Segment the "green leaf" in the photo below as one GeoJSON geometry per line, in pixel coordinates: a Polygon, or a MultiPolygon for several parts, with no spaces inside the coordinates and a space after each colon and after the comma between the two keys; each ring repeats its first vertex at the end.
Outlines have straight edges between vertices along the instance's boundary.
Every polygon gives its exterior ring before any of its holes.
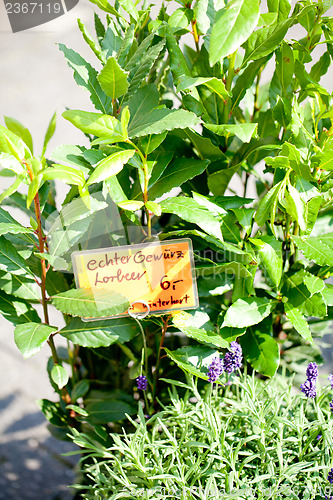
{"type": "Polygon", "coordinates": [[[134,124],[133,121],[130,122],[128,132],[130,138],[140,137],[151,134],[160,134],[166,131],[170,131],[176,129],[183,129],[189,127],[194,127],[201,123],[201,119],[197,117],[194,113],[186,111],[181,109],[177,110],[170,110],[165,108],[163,109],[154,109],[148,113],[141,115],[139,122],[134,124]]]}
{"type": "Polygon", "coordinates": [[[293,236],[292,238],[296,245],[302,252],[306,258],[313,261],[319,265],[323,266],[326,265],[331,265],[333,261],[333,233],[328,233],[322,236],[314,237],[310,237],[306,239],[298,236],[293,236]]]}
{"type": "Polygon", "coordinates": [[[127,73],[122,69],[114,58],[115,57],[109,57],[105,65],[101,71],[98,76],[98,80],[102,88],[106,94],[114,100],[123,95],[126,94],[129,85],[127,79],[127,73]]]}
{"type": "Polygon", "coordinates": [[[61,180],[69,184],[77,185],[82,187],[85,183],[84,175],[82,171],[69,166],[61,165],[57,164],[53,164],[53,166],[48,168],[44,169],[42,175],[45,180],[61,180]]]}
{"type": "Polygon", "coordinates": [[[171,352],[168,348],[164,348],[167,355],[184,371],[189,373],[202,379],[207,380],[207,376],[208,368],[212,361],[214,357],[218,356],[218,352],[206,346],[197,346],[195,347],[184,347],[171,352]]]}
{"type": "Polygon", "coordinates": [[[57,117],[55,112],[51,119],[46,132],[43,145],[42,155],[43,157],[45,153],[49,142],[53,136],[55,131],[56,125],[56,119],[57,117]]]}
{"type": "Polygon", "coordinates": [[[130,200],[126,200],[121,202],[117,204],[121,209],[126,210],[132,211],[134,212],[140,209],[141,209],[145,202],[141,201],[130,200]]]}
{"type": "MultiPolygon", "coordinates": [[[[0,207],[0,236],[8,233],[13,234],[32,234],[34,229],[23,226],[12,217],[9,212],[5,210],[0,207]]],[[[33,242],[33,239],[29,237],[29,241],[33,242]]]]}
{"type": "Polygon", "coordinates": [[[239,337],[245,334],[247,328],[222,327],[224,328],[220,328],[219,332],[223,339],[230,343],[235,340],[239,337]]]}
{"type": "Polygon", "coordinates": [[[304,282],[303,273],[297,273],[290,276],[287,274],[284,275],[284,280],[285,282],[282,288],[282,294],[288,298],[291,307],[299,309],[300,312],[308,316],[323,317],[327,315],[327,307],[322,293],[312,293],[308,288],[304,282]]]}
{"type": "Polygon", "coordinates": [[[307,341],[311,344],[314,345],[311,332],[308,324],[306,320],[299,310],[291,305],[288,301],[284,305],[286,316],[291,323],[299,334],[307,341]]]}
{"type": "Polygon", "coordinates": [[[112,6],[110,4],[107,0],[90,0],[91,2],[92,3],[97,5],[100,9],[117,17],[122,17],[119,13],[117,9],[116,9],[112,6]]]}
{"type": "Polygon", "coordinates": [[[0,270],[2,270],[13,274],[26,275],[30,275],[34,280],[34,275],[27,266],[25,259],[21,257],[12,243],[3,236],[0,236],[0,270]]]}
{"type": "Polygon", "coordinates": [[[24,275],[19,275],[1,272],[0,273],[0,289],[4,291],[7,294],[11,294],[17,297],[30,301],[34,301],[39,302],[41,298],[40,289],[39,285],[31,278],[27,277],[24,275]]]}
{"type": "Polygon", "coordinates": [[[279,352],[279,347],[275,339],[265,332],[265,324],[261,324],[254,327],[248,328],[246,334],[240,338],[240,343],[242,347],[245,358],[257,372],[265,376],[272,377],[275,373],[279,366],[280,357],[279,352]]]}
{"type": "Polygon", "coordinates": [[[227,348],[229,345],[227,341],[223,339],[220,335],[212,331],[207,331],[201,328],[191,327],[184,327],[180,329],[185,335],[196,340],[200,343],[205,344],[219,348],[227,348]]]}
{"type": "Polygon", "coordinates": [[[87,392],[89,391],[90,385],[89,381],[87,379],[83,379],[81,380],[75,384],[71,392],[71,401],[75,402],[80,398],[86,395],[87,392]]]}
{"type": "Polygon", "coordinates": [[[64,337],[76,344],[85,347],[95,348],[102,347],[107,347],[113,344],[118,343],[122,344],[131,340],[133,337],[139,333],[138,326],[135,320],[131,318],[116,318],[108,320],[85,322],[78,318],[73,318],[67,326],[58,332],[64,337]]]}
{"type": "Polygon", "coordinates": [[[22,123],[15,119],[10,117],[4,116],[5,121],[7,128],[22,139],[27,146],[31,153],[33,152],[33,144],[32,137],[30,132],[22,123]]]}
{"type": "Polygon", "coordinates": [[[147,210],[148,210],[158,217],[160,217],[162,213],[162,210],[160,204],[157,203],[152,201],[147,201],[145,204],[147,210]]]}
{"type": "Polygon", "coordinates": [[[261,227],[270,219],[271,225],[274,223],[275,217],[276,206],[278,201],[279,194],[284,188],[285,184],[284,181],[280,181],[280,182],[270,189],[260,201],[255,218],[256,223],[261,227]]]}
{"type": "Polygon", "coordinates": [[[277,302],[264,297],[250,297],[243,299],[239,299],[229,307],[226,313],[222,327],[226,326],[239,328],[251,326],[261,322],[266,317],[271,313],[276,303],[277,302]]]}
{"type": "Polygon", "coordinates": [[[74,71],[74,77],[77,84],[87,89],[90,93],[90,98],[96,109],[100,110],[103,113],[112,113],[112,101],[103,91],[98,81],[97,77],[98,73],[94,68],[77,53],[73,50],[67,48],[64,44],[59,44],[59,48],[64,54],[68,64],[74,71]]]}
{"type": "Polygon", "coordinates": [[[295,18],[291,17],[276,24],[258,29],[252,33],[244,45],[245,51],[242,67],[243,67],[251,60],[257,60],[271,54],[279,45],[284,38],[288,30],[294,22],[295,18]]]}
{"type": "Polygon", "coordinates": [[[187,90],[200,85],[204,85],[212,92],[217,94],[221,99],[225,100],[230,94],[226,89],[223,81],[215,77],[198,77],[194,78],[186,76],[182,76],[184,77],[180,77],[179,82],[177,88],[177,92],[179,92],[187,90]]]}
{"type": "Polygon", "coordinates": [[[17,346],[25,359],[31,356],[40,351],[42,347],[48,339],[51,334],[56,332],[58,328],[44,324],[31,322],[31,323],[24,324],[16,326],[14,333],[14,339],[17,346]]]}
{"type": "Polygon", "coordinates": [[[94,53],[99,60],[104,64],[105,62],[105,57],[100,48],[100,47],[92,37],[83,22],[79,19],[77,19],[78,26],[80,30],[85,41],[94,53]]]}
{"type": "Polygon", "coordinates": [[[234,166],[225,168],[213,173],[208,176],[208,186],[211,192],[215,195],[219,196],[223,196],[231,180],[234,175],[239,169],[241,165],[236,165],[234,166]]]}
{"type": "Polygon", "coordinates": [[[285,199],[286,203],[285,207],[287,212],[299,225],[301,230],[304,231],[307,229],[307,207],[301,197],[299,192],[289,183],[288,186],[288,191],[285,191],[285,199]]]}
{"type": "Polygon", "coordinates": [[[0,311],[3,317],[15,325],[24,324],[31,322],[36,322],[41,321],[36,311],[26,300],[18,298],[12,295],[8,294],[1,290],[0,291],[0,311]]]}
{"type": "Polygon", "coordinates": [[[69,376],[65,368],[60,365],[54,365],[51,371],[51,378],[56,385],[57,385],[59,389],[61,389],[67,385],[69,378],[69,376]]]}
{"type": "Polygon", "coordinates": [[[283,263],[282,256],[282,242],[279,241],[273,236],[266,235],[259,238],[250,238],[251,243],[258,247],[258,252],[264,269],[267,273],[269,278],[272,282],[273,286],[278,287],[281,280],[283,263]]]}
{"type": "Polygon", "coordinates": [[[130,138],[153,134],[161,134],[168,130],[181,129],[189,127],[193,127],[202,121],[193,113],[183,110],[170,110],[165,108],[161,109],[153,109],[158,106],[159,100],[159,96],[157,88],[153,85],[146,85],[139,90],[130,98],[128,102],[131,118],[129,125],[128,132],[130,138]]]}
{"type": "Polygon", "coordinates": [[[162,212],[175,214],[184,220],[191,223],[196,224],[207,233],[221,240],[223,240],[219,222],[214,215],[213,215],[192,198],[179,197],[177,198],[170,198],[162,201],[160,204],[162,208],[162,212]]]}
{"type": "Polygon", "coordinates": [[[258,123],[243,123],[241,124],[225,124],[219,125],[209,124],[205,124],[205,127],[209,130],[217,134],[227,138],[231,136],[235,136],[239,138],[242,142],[247,143],[257,134],[258,123]]]}
{"type": "MultiPolygon", "coordinates": [[[[163,49],[165,44],[165,40],[163,40],[155,45],[149,48],[142,56],[135,67],[131,72],[129,78],[130,82],[127,94],[127,96],[131,96],[139,90],[142,83],[148,76],[149,79],[149,74],[152,69],[157,61],[160,54],[163,49]]],[[[145,89],[145,86],[141,87],[145,89]]]]}
{"type": "Polygon", "coordinates": [[[112,291],[100,289],[72,289],[56,295],[51,298],[54,306],[63,313],[72,315],[90,318],[113,316],[125,312],[129,306],[128,300],[123,296],[112,291]]]}
{"type": "Polygon", "coordinates": [[[210,65],[212,66],[220,60],[236,51],[248,38],[258,23],[259,17],[259,3],[255,0],[232,0],[223,8],[217,12],[211,35],[210,42],[209,55],[210,65]]]}
{"type": "Polygon", "coordinates": [[[25,170],[23,166],[12,154],[6,153],[0,153],[0,168],[12,171],[17,174],[23,174],[25,170]]]}
{"type": "Polygon", "coordinates": [[[209,164],[209,160],[199,160],[192,158],[179,157],[172,161],[164,171],[160,177],[149,190],[149,199],[153,200],[170,191],[174,188],[180,186],[185,182],[203,173],[209,164]]]}
{"type": "Polygon", "coordinates": [[[315,159],[319,161],[318,166],[321,169],[329,171],[333,171],[333,141],[332,139],[328,139],[324,146],[322,150],[322,152],[317,153],[314,157],[315,159]]]}
{"type": "Polygon", "coordinates": [[[100,182],[105,180],[112,176],[114,176],[120,172],[123,167],[134,154],[135,150],[131,150],[119,151],[110,155],[99,162],[96,166],[94,171],[91,175],[87,181],[87,185],[91,185],[93,183],[100,182]]]}
{"type": "Polygon", "coordinates": [[[244,278],[252,276],[245,266],[240,262],[228,262],[228,263],[211,266],[207,267],[198,265],[196,265],[196,276],[209,276],[214,275],[215,278],[220,275],[224,276],[228,274],[234,275],[239,278],[244,278]]]}
{"type": "Polygon", "coordinates": [[[0,125],[0,152],[9,154],[14,156],[20,163],[22,159],[27,158],[25,159],[31,158],[31,153],[29,149],[25,143],[21,138],[11,131],[5,128],[4,126],[0,125]]]}
{"type": "Polygon", "coordinates": [[[101,395],[92,400],[91,395],[85,402],[85,407],[89,417],[86,419],[94,425],[103,424],[110,422],[121,421],[125,419],[126,415],[132,415],[136,413],[137,407],[133,400],[123,399],[117,398],[117,391],[113,391],[116,393],[101,391],[96,391],[101,395]]]}
{"type": "Polygon", "coordinates": [[[61,115],[86,134],[91,134],[101,138],[108,139],[112,142],[124,141],[124,138],[121,126],[121,122],[114,117],[106,114],[94,113],[77,110],[67,110],[61,115]]]}
{"type": "Polygon", "coordinates": [[[86,417],[90,414],[88,412],[81,407],[77,405],[71,404],[70,404],[66,406],[67,411],[68,410],[73,410],[75,413],[84,417],[86,417]]]}

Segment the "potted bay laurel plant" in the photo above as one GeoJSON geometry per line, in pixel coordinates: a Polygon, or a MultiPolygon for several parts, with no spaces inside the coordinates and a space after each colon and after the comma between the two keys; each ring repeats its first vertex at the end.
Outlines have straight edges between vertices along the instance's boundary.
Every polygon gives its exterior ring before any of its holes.
{"type": "MultiPolygon", "coordinates": [[[[58,401],[42,399],[38,402],[54,434],[65,439],[70,429],[96,436],[103,447],[111,443],[106,428],[116,432],[128,421],[124,415],[137,415],[137,400],[144,397],[145,413],[153,415],[170,401],[170,379],[186,384],[186,377],[193,376],[206,385],[212,360],[236,341],[242,350],[246,369],[268,379],[276,374],[304,373],[306,363],[321,360],[320,342],[332,318],[333,288],[327,281],[332,274],[333,234],[331,227],[333,152],[331,93],[320,84],[331,65],[333,23],[328,11],[333,1],[303,0],[292,7],[287,0],[267,0],[267,6],[256,0],[203,0],[163,3],[155,16],[146,2],[93,0],[100,12],[95,15],[95,35],[91,35],[79,20],[79,28],[97,61],[92,66],[75,49],[59,45],[81,91],[88,91],[95,111],[67,109],[62,116],[83,132],[83,145],[62,145],[46,156],[47,145],[55,130],[55,118],[51,119],[41,154],[33,152],[31,136],[24,125],[8,116],[0,130],[0,175],[12,177],[12,184],[0,194],[0,313],[14,325],[14,339],[24,358],[34,355],[47,343],[51,349],[47,371],[58,401]],[[132,306],[125,293],[84,285],[72,266],[73,253],[146,243],[185,240],[192,242],[198,300],[195,308],[183,311],[183,305],[142,318],[125,315],[132,306]],[[55,193],[61,183],[68,187],[63,205],[57,206],[55,193]],[[22,224],[10,214],[13,207],[29,216],[30,224],[22,224]],[[49,308],[56,308],[64,317],[59,325],[50,323],[49,308]],[[295,39],[295,25],[301,35],[295,39]]],[[[164,290],[176,284],[165,275],[158,284],[164,290]]],[[[99,265],[92,253],[90,268],[99,265]]],[[[111,281],[122,281],[116,273],[111,281]]]]}

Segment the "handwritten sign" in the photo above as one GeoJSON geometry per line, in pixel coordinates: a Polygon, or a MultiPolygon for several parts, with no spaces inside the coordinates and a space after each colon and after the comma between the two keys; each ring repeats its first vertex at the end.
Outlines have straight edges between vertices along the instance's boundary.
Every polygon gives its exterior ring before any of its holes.
{"type": "Polygon", "coordinates": [[[151,313],[162,313],[177,310],[198,308],[198,297],[194,271],[192,243],[190,239],[184,239],[99,249],[94,250],[74,252],[72,256],[73,265],[77,288],[105,289],[116,292],[126,297],[131,304],[135,302],[135,311],[144,312],[145,306],[136,301],[142,301],[148,304],[151,313]]]}

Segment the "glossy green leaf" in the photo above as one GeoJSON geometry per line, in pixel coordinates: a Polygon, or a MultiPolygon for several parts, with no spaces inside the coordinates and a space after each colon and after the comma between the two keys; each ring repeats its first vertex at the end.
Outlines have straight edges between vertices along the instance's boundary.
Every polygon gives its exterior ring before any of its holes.
{"type": "Polygon", "coordinates": [[[126,200],[121,202],[117,204],[121,209],[126,210],[132,211],[134,212],[140,209],[141,209],[144,204],[144,202],[142,201],[130,200],[126,200]]]}
{"type": "Polygon", "coordinates": [[[223,81],[215,77],[198,77],[194,78],[186,76],[184,76],[179,79],[179,82],[177,88],[177,92],[179,92],[187,90],[197,86],[202,85],[206,86],[210,91],[218,95],[223,100],[227,98],[230,94],[226,89],[223,81]]]}
{"type": "Polygon", "coordinates": [[[331,265],[333,261],[333,233],[329,233],[324,235],[316,237],[310,237],[306,239],[298,236],[294,236],[293,240],[297,246],[303,253],[306,258],[313,261],[322,266],[325,265],[331,265]]]}
{"type": "Polygon", "coordinates": [[[89,391],[90,385],[89,381],[87,379],[83,379],[81,380],[75,384],[71,392],[71,401],[75,402],[80,398],[86,395],[87,392],[89,391]]]}
{"type": "Polygon", "coordinates": [[[202,345],[203,346],[189,347],[185,347],[172,351],[166,348],[164,349],[167,355],[184,371],[189,373],[202,379],[207,380],[207,376],[208,368],[212,361],[214,357],[219,356],[217,351],[206,346],[202,345]]]}
{"type": "Polygon", "coordinates": [[[164,194],[169,192],[173,188],[181,186],[185,182],[204,172],[209,163],[209,160],[198,160],[194,158],[186,158],[180,157],[171,162],[159,178],[149,190],[149,199],[153,200],[160,197],[164,194]]]}
{"type": "Polygon", "coordinates": [[[126,94],[129,85],[127,79],[127,74],[119,65],[114,57],[109,57],[105,65],[101,71],[98,76],[99,83],[106,94],[114,100],[122,95],[126,94]]]}
{"type": "Polygon", "coordinates": [[[147,201],[145,204],[146,208],[155,215],[159,217],[162,213],[162,210],[160,204],[157,203],[152,201],[147,201]]]}
{"type": "Polygon", "coordinates": [[[0,126],[0,153],[6,153],[14,156],[19,162],[23,159],[31,158],[31,153],[28,147],[24,141],[20,137],[10,130],[1,125],[0,126]]]}
{"type": "Polygon", "coordinates": [[[45,154],[49,141],[50,141],[54,134],[56,126],[56,119],[57,117],[55,112],[51,119],[46,132],[43,145],[42,156],[45,154]]]}
{"type": "Polygon", "coordinates": [[[258,29],[251,34],[244,45],[245,49],[245,53],[242,66],[245,66],[248,62],[262,58],[272,53],[279,45],[285,36],[288,30],[294,22],[294,18],[291,17],[276,24],[258,29]]]}
{"type": "Polygon", "coordinates": [[[31,278],[24,275],[19,274],[13,274],[2,272],[0,272],[0,287],[3,291],[16,297],[32,301],[39,302],[41,298],[41,291],[40,287],[35,280],[31,278]]]}
{"type": "Polygon", "coordinates": [[[129,306],[128,300],[123,296],[112,291],[97,288],[95,289],[72,289],[56,295],[52,296],[52,302],[55,307],[63,313],[78,316],[92,318],[112,316],[125,312],[129,306]]]}
{"type": "Polygon", "coordinates": [[[131,150],[119,151],[110,155],[99,162],[96,166],[94,171],[89,178],[86,185],[90,185],[93,183],[100,182],[105,180],[112,176],[117,174],[121,171],[123,167],[134,154],[135,150],[131,150]]]}
{"type": "Polygon", "coordinates": [[[239,337],[245,334],[246,330],[246,328],[225,327],[219,329],[219,332],[223,339],[230,343],[235,340],[239,337]]]}
{"type": "Polygon", "coordinates": [[[85,407],[89,417],[86,419],[94,425],[99,424],[105,424],[109,422],[121,421],[125,419],[127,415],[133,415],[137,410],[137,406],[134,401],[127,398],[121,399],[117,396],[117,392],[116,390],[114,396],[112,392],[107,393],[103,391],[94,391],[99,392],[99,396],[95,395],[93,400],[89,394],[89,398],[85,401],[85,407]]]}
{"type": "Polygon", "coordinates": [[[40,322],[39,317],[35,309],[25,300],[6,293],[2,290],[0,290],[0,313],[9,321],[15,325],[24,324],[31,322],[40,322]]]}
{"type": "Polygon", "coordinates": [[[194,113],[180,109],[178,110],[171,110],[164,108],[162,109],[154,109],[147,113],[144,113],[136,123],[130,122],[128,132],[130,138],[139,137],[151,134],[160,134],[166,131],[170,131],[176,129],[183,129],[189,127],[194,127],[202,122],[194,113]]]}
{"type": "Polygon", "coordinates": [[[58,387],[60,389],[67,385],[69,378],[69,376],[65,368],[60,365],[54,365],[51,371],[51,377],[53,381],[58,387]]]}
{"type": "Polygon", "coordinates": [[[116,142],[124,140],[121,127],[121,122],[112,116],[104,114],[88,112],[77,110],[67,110],[61,115],[71,123],[85,133],[95,135],[104,139],[108,139],[112,142],[116,142]]]}
{"type": "Polygon", "coordinates": [[[24,275],[28,275],[34,279],[34,276],[30,269],[27,267],[25,259],[20,255],[13,244],[3,236],[0,236],[0,270],[8,272],[13,274],[24,275]]]}
{"type": "Polygon", "coordinates": [[[207,331],[202,328],[190,327],[184,327],[180,329],[185,335],[198,341],[199,343],[206,344],[220,348],[226,348],[229,346],[228,342],[221,337],[221,335],[211,331],[207,331]]]}
{"type": "Polygon", "coordinates": [[[248,38],[258,23],[259,17],[259,3],[255,0],[233,0],[224,8],[217,12],[211,35],[209,53],[209,58],[211,66],[225,57],[236,51],[248,38]]]}
{"type": "Polygon", "coordinates": [[[282,255],[282,242],[278,241],[274,236],[265,235],[258,238],[250,238],[251,243],[253,243],[258,250],[262,265],[273,285],[273,286],[278,287],[281,280],[283,264],[282,255]]]}
{"type": "Polygon", "coordinates": [[[288,301],[284,305],[286,316],[291,323],[299,334],[306,340],[311,344],[314,345],[311,332],[308,324],[306,320],[299,310],[291,305],[288,301]]]}
{"type": "Polygon", "coordinates": [[[104,64],[105,62],[105,57],[99,45],[90,34],[85,25],[80,19],[77,19],[78,26],[80,30],[85,41],[94,53],[99,60],[104,64]]]}
{"type": "Polygon", "coordinates": [[[87,89],[90,94],[90,98],[96,109],[107,114],[112,111],[112,99],[104,93],[97,78],[98,73],[88,62],[72,49],[68,49],[64,44],[59,44],[59,48],[64,54],[68,64],[74,71],[74,77],[77,84],[87,89]]]}
{"type": "Polygon", "coordinates": [[[22,164],[11,154],[7,153],[0,153],[0,167],[3,169],[9,170],[17,174],[21,174],[24,172],[24,168],[22,164]]]}
{"type": "Polygon", "coordinates": [[[239,138],[242,142],[247,143],[257,134],[258,123],[243,123],[241,124],[225,124],[219,125],[209,124],[205,124],[205,127],[216,134],[227,138],[231,136],[235,136],[239,138]]]}
{"type": "MultiPolygon", "coordinates": [[[[0,209],[0,236],[10,233],[11,234],[32,234],[34,230],[30,227],[26,227],[22,225],[13,218],[9,213],[9,212],[1,208],[0,209]]],[[[34,240],[30,237],[31,242],[34,240]]]]}
{"type": "Polygon", "coordinates": [[[327,307],[322,293],[312,293],[303,281],[302,273],[300,276],[297,272],[296,275],[292,275],[284,274],[284,284],[282,288],[282,294],[287,297],[291,308],[297,308],[303,314],[307,316],[322,317],[326,316],[327,312],[327,307]]]}
{"type": "Polygon", "coordinates": [[[43,170],[42,177],[46,180],[61,180],[69,184],[80,186],[82,187],[85,183],[84,175],[82,171],[69,166],[62,165],[58,164],[53,164],[53,166],[43,170]]]}
{"type": "Polygon", "coordinates": [[[32,137],[30,132],[22,123],[15,119],[7,116],[4,116],[5,121],[7,128],[22,139],[27,146],[31,153],[33,152],[33,142],[32,137]]]}
{"type": "Polygon", "coordinates": [[[251,326],[261,322],[266,317],[271,313],[276,303],[277,302],[264,297],[250,297],[245,299],[239,299],[228,308],[222,327],[226,326],[240,328],[251,326]]]}
{"type": "Polygon", "coordinates": [[[68,325],[58,332],[64,337],[76,344],[85,347],[95,348],[102,347],[107,347],[115,343],[126,343],[139,333],[138,326],[135,320],[131,318],[117,318],[100,321],[85,322],[78,318],[75,318],[70,321],[68,325]]]}
{"type": "Polygon", "coordinates": [[[246,334],[240,338],[240,343],[243,349],[244,355],[246,359],[257,372],[265,376],[272,377],[278,368],[280,360],[279,347],[275,339],[265,332],[265,328],[264,325],[256,325],[258,326],[248,328],[246,334]]]}
{"type": "Polygon", "coordinates": [[[29,322],[31,323],[28,323],[16,326],[14,333],[14,339],[17,346],[25,359],[31,356],[40,351],[42,347],[48,339],[51,334],[56,332],[57,328],[45,324],[29,322]]]}
{"type": "Polygon", "coordinates": [[[207,210],[200,205],[193,198],[181,197],[176,198],[171,198],[164,200],[160,203],[163,212],[170,213],[177,215],[184,220],[191,223],[196,224],[207,233],[219,239],[223,240],[219,221],[207,210]]]}

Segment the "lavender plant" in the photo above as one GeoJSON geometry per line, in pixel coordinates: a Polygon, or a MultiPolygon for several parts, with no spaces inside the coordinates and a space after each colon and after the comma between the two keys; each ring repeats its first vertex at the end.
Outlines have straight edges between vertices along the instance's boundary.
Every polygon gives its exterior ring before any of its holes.
{"type": "Polygon", "coordinates": [[[74,432],[73,439],[84,451],[86,458],[82,459],[83,470],[93,482],[85,488],[78,486],[84,499],[100,498],[151,499],[200,499],[204,500],[255,499],[265,500],[300,499],[317,500],[331,497],[333,480],[332,457],[332,441],[333,421],[329,407],[331,387],[319,388],[317,398],[308,400],[304,395],[294,395],[291,379],[287,385],[285,379],[277,376],[267,383],[253,376],[234,377],[232,385],[218,386],[218,397],[212,396],[211,387],[206,386],[206,390],[200,390],[196,378],[188,376],[186,384],[175,382],[171,396],[171,403],[159,413],[147,419],[140,404],[137,420],[129,419],[133,426],[133,433],[111,434],[111,443],[107,448],[97,443],[98,438],[74,432]],[[180,398],[178,392],[179,386],[187,390],[185,398],[180,398]]]}

